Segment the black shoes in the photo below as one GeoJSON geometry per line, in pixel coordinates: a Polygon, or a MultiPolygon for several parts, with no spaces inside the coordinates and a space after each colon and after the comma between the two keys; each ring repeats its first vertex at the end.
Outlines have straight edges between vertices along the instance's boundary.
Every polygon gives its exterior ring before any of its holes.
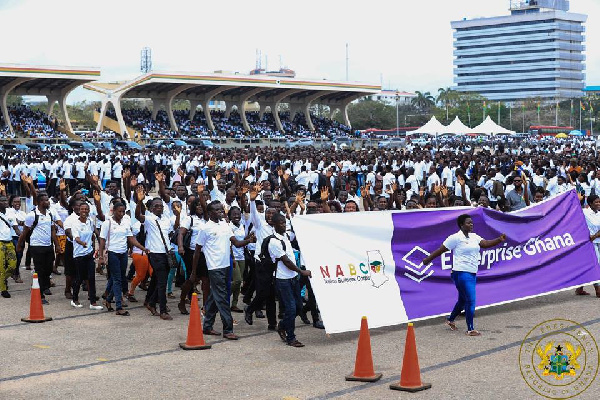
{"type": "Polygon", "coordinates": [[[263,310],[259,310],[255,312],[256,319],[257,318],[265,318],[265,316],[263,312],[261,311],[263,310]]]}
{"type": "Polygon", "coordinates": [[[245,306],[244,309],[244,318],[246,322],[248,325],[252,325],[253,324],[253,320],[252,313],[248,311],[248,306],[245,306]]]}
{"type": "Polygon", "coordinates": [[[319,329],[325,329],[324,325],[323,325],[322,321],[318,320],[313,323],[313,327],[319,329]]]}
{"type": "Polygon", "coordinates": [[[4,290],[6,291],[3,291],[0,293],[2,297],[7,298],[11,298],[11,296],[8,291],[4,290]]]}

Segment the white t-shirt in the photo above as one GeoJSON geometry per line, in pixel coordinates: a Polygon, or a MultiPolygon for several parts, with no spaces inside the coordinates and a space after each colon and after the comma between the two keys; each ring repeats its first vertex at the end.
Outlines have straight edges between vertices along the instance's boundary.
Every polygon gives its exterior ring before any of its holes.
{"type": "Polygon", "coordinates": [[[35,210],[28,213],[25,219],[25,226],[31,228],[35,220],[35,214],[38,214],[38,222],[31,233],[30,242],[30,246],[52,246],[51,229],[52,223],[60,220],[59,216],[48,209],[45,216],[40,212],[39,208],[35,208],[35,210]]]}
{"type": "Polygon", "coordinates": [[[192,234],[190,241],[190,249],[194,250],[198,235],[205,225],[206,221],[201,217],[195,215],[193,216],[188,216],[182,219],[180,226],[184,228],[189,231],[191,229],[192,234]],[[193,225],[191,224],[193,220],[193,225]]]}
{"type": "MultiPolygon", "coordinates": [[[[239,227],[237,227],[230,221],[230,226],[236,239],[242,241],[246,236],[244,224],[240,223],[239,227]]],[[[232,250],[233,256],[236,261],[241,261],[245,260],[244,250],[243,246],[239,248],[235,246],[232,246],[232,250]]]]}
{"type": "Polygon", "coordinates": [[[231,237],[234,236],[233,232],[227,222],[223,221],[216,223],[213,221],[208,221],[200,232],[197,238],[196,245],[200,245],[205,256],[208,270],[213,270],[228,267],[230,264],[230,255],[231,237]]]}
{"type": "Polygon", "coordinates": [[[92,238],[94,226],[91,220],[87,218],[86,222],[82,222],[78,219],[72,223],[71,227],[71,231],[73,238],[73,258],[80,257],[90,254],[94,250],[92,244],[92,238]],[[87,244],[86,248],[80,244],[74,239],[78,238],[87,244]]]}
{"type": "MultiPolygon", "coordinates": [[[[273,262],[286,255],[293,262],[295,262],[295,255],[291,244],[287,237],[274,232],[275,238],[270,238],[268,248],[269,254],[273,262]],[[285,250],[283,249],[282,240],[285,244],[285,250]]],[[[282,261],[278,260],[277,262],[276,279],[290,279],[297,276],[297,272],[289,269],[282,261]]]]}
{"type": "Polygon", "coordinates": [[[458,232],[448,237],[443,243],[445,247],[453,252],[453,271],[463,271],[473,273],[477,273],[480,260],[480,243],[483,239],[478,235],[470,231],[468,238],[460,229],[458,232]]]}
{"type": "Polygon", "coordinates": [[[17,225],[17,224],[14,218],[14,214],[9,213],[7,208],[6,215],[0,212],[0,241],[12,241],[13,233],[14,233],[13,226],[17,225]]]}
{"type": "Polygon", "coordinates": [[[131,230],[131,219],[127,216],[123,216],[119,224],[112,218],[103,222],[100,231],[100,237],[104,239],[108,242],[108,246],[107,250],[115,253],[122,254],[127,252],[127,238],[134,235],[131,230]]]}
{"type": "Polygon", "coordinates": [[[145,219],[144,223],[146,235],[146,242],[145,246],[151,253],[166,254],[165,243],[168,249],[169,247],[169,239],[168,235],[173,226],[169,217],[164,212],[159,219],[155,214],[146,211],[145,215],[145,219]],[[159,224],[163,235],[162,238],[159,229],[159,224]],[[163,236],[165,241],[163,244],[163,236]]]}
{"type": "MultiPolygon", "coordinates": [[[[595,212],[590,208],[584,208],[583,211],[585,218],[587,226],[590,232],[590,236],[596,234],[600,229],[600,212],[595,212]]],[[[600,243],[600,238],[596,238],[593,242],[594,244],[600,243]]]]}

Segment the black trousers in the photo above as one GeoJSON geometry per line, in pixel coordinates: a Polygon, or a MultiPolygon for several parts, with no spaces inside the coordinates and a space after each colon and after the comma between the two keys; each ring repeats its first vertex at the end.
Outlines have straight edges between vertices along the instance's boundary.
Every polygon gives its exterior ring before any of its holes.
{"type": "Polygon", "coordinates": [[[274,284],[273,271],[267,269],[262,266],[260,262],[255,262],[256,278],[256,295],[248,307],[248,312],[254,312],[260,310],[265,303],[268,324],[271,326],[276,326],[277,322],[276,307],[276,289],[274,284]]]}
{"type": "Polygon", "coordinates": [[[166,254],[158,253],[151,253],[148,255],[150,264],[152,267],[153,271],[146,297],[146,301],[150,306],[155,307],[158,300],[160,307],[160,313],[166,313],[166,291],[167,279],[169,271],[169,268],[166,254]]]}
{"type": "Polygon", "coordinates": [[[44,290],[49,289],[50,287],[50,276],[52,272],[55,255],[53,246],[29,246],[29,250],[33,259],[35,271],[38,275],[39,283],[40,285],[41,297],[44,298],[44,290]]]}
{"type": "Polygon", "coordinates": [[[245,249],[245,260],[246,268],[244,272],[243,281],[244,292],[243,301],[246,304],[250,304],[254,293],[256,288],[256,267],[254,255],[255,252],[245,249]]]}
{"type": "Polygon", "coordinates": [[[306,285],[308,296],[308,302],[304,305],[303,310],[305,312],[310,310],[313,321],[313,323],[319,321],[319,314],[314,293],[309,278],[301,275],[300,280],[300,286],[306,285]]]}
{"type": "Polygon", "coordinates": [[[91,305],[96,303],[95,269],[95,265],[93,257],[93,252],[89,254],[84,256],[73,258],[72,263],[73,261],[75,272],[76,272],[75,279],[72,283],[73,299],[75,302],[79,302],[79,291],[83,280],[87,278],[89,280],[88,289],[88,298],[91,305]]]}

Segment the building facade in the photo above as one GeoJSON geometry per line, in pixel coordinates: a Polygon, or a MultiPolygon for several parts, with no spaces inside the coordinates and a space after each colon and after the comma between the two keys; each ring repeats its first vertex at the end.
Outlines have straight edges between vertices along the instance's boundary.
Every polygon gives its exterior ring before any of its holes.
{"type": "Polygon", "coordinates": [[[408,92],[392,90],[384,90],[379,93],[368,96],[371,100],[383,102],[387,105],[396,106],[396,104],[401,105],[411,105],[412,99],[416,97],[416,94],[408,92]]]}
{"type": "Polygon", "coordinates": [[[569,0],[536,0],[522,1],[512,0],[511,5],[511,14],[506,16],[457,21],[453,21],[451,25],[454,30],[454,76],[455,90],[463,92],[476,92],[491,100],[506,101],[514,101],[527,98],[540,98],[548,101],[582,97],[585,84],[584,24],[588,16],[569,12],[569,0]]]}

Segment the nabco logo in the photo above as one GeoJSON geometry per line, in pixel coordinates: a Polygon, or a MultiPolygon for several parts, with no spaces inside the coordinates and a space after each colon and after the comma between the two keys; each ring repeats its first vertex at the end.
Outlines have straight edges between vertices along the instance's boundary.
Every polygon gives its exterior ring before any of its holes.
{"type": "Polygon", "coordinates": [[[350,263],[346,265],[336,265],[334,274],[334,269],[329,267],[328,265],[320,266],[320,271],[325,284],[335,284],[355,282],[361,282],[370,281],[373,287],[378,288],[385,284],[390,279],[386,272],[386,265],[380,250],[367,251],[367,263],[363,262],[359,262],[356,264],[350,263]]]}

